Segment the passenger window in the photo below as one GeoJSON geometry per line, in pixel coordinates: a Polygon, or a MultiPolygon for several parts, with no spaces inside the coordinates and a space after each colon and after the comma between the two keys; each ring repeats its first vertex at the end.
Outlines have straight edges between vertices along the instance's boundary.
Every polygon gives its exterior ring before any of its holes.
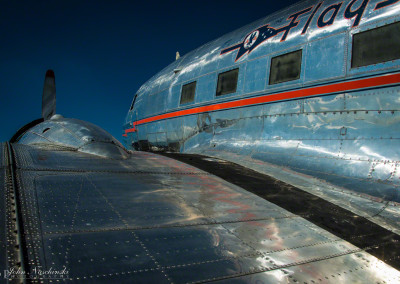
{"type": "Polygon", "coordinates": [[[269,84],[271,85],[289,81],[295,80],[300,78],[301,68],[302,54],[302,50],[298,50],[290,53],[285,54],[272,58],[271,63],[269,84]]]}
{"type": "Polygon", "coordinates": [[[137,93],[134,97],[134,98],[131,105],[130,110],[132,110],[134,106],[137,96],[137,93]]]}
{"type": "Polygon", "coordinates": [[[196,86],[196,81],[185,85],[182,87],[180,103],[181,104],[189,103],[194,101],[196,86]]]}
{"type": "Polygon", "coordinates": [[[395,60],[400,58],[400,22],[358,33],[353,35],[352,58],[351,67],[354,68],[395,60]]]}
{"type": "Polygon", "coordinates": [[[227,95],[225,94],[235,93],[237,88],[238,74],[239,70],[238,68],[236,69],[221,73],[218,76],[218,81],[216,93],[216,96],[227,95]]]}

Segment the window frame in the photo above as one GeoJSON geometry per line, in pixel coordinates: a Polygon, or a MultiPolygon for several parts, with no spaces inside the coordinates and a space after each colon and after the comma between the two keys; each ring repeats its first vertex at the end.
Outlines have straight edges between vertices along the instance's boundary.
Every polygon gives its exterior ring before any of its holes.
{"type": "Polygon", "coordinates": [[[302,78],[303,70],[303,62],[304,58],[303,53],[304,48],[302,46],[301,48],[283,53],[273,56],[271,56],[269,67],[269,71],[268,86],[273,86],[278,85],[284,83],[291,83],[299,80],[302,78]],[[300,68],[298,76],[296,78],[277,82],[271,83],[272,73],[273,64],[273,60],[276,58],[295,53],[298,53],[296,52],[300,52],[301,56],[300,57],[300,68]]]}
{"type": "MultiPolygon", "coordinates": [[[[350,69],[354,70],[355,69],[368,67],[375,66],[379,64],[387,64],[394,61],[399,60],[400,60],[400,57],[392,59],[388,59],[384,61],[378,61],[371,63],[367,64],[366,65],[364,61],[364,65],[353,66],[355,55],[354,57],[355,51],[355,40],[358,35],[363,34],[380,29],[382,29],[391,25],[400,25],[400,21],[398,20],[396,21],[391,22],[387,23],[384,23],[378,26],[378,25],[369,26],[364,29],[361,30],[361,29],[356,32],[352,33],[351,36],[350,40],[351,44],[350,49],[349,49],[351,57],[350,62],[350,69]]],[[[378,53],[385,54],[384,52],[380,52],[378,53]]]]}
{"type": "Polygon", "coordinates": [[[346,73],[346,77],[352,78],[353,77],[357,77],[364,74],[377,73],[388,72],[388,70],[392,70],[397,69],[400,63],[400,59],[360,67],[352,68],[351,65],[352,60],[353,40],[353,35],[359,33],[391,24],[398,22],[400,22],[400,17],[397,17],[390,19],[379,22],[380,23],[373,22],[348,32],[347,43],[347,51],[346,68],[347,72],[346,73]]]}
{"type": "Polygon", "coordinates": [[[181,89],[179,103],[180,106],[183,105],[191,104],[195,102],[196,97],[197,83],[197,79],[196,81],[192,81],[185,84],[182,84],[181,89]],[[182,97],[184,88],[193,84],[194,84],[194,88],[193,99],[191,101],[183,102],[182,101],[183,95],[182,97]]]}
{"type": "Polygon", "coordinates": [[[216,88],[215,93],[215,98],[223,97],[224,96],[231,95],[236,93],[238,89],[239,79],[239,73],[240,69],[238,66],[235,68],[223,71],[218,73],[217,80],[216,88]],[[231,92],[218,94],[218,92],[220,80],[221,75],[231,72],[234,72],[232,71],[237,71],[236,78],[236,85],[234,91],[231,92]]]}

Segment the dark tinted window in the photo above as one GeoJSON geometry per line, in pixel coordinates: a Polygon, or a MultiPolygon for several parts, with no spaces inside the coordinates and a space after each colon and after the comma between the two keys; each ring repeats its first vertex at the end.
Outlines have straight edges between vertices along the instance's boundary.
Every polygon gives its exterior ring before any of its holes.
{"type": "Polygon", "coordinates": [[[352,60],[352,68],[360,67],[383,62],[389,61],[400,58],[400,22],[392,24],[370,30],[353,35],[352,60]]]}
{"type": "Polygon", "coordinates": [[[271,62],[270,79],[269,84],[275,84],[295,80],[300,78],[301,69],[302,53],[302,49],[297,51],[285,54],[272,58],[271,62]]]}
{"type": "Polygon", "coordinates": [[[192,82],[192,83],[187,84],[182,87],[181,97],[180,104],[182,104],[189,103],[194,101],[196,85],[196,82],[192,82]]]}
{"type": "Polygon", "coordinates": [[[235,69],[222,73],[220,73],[218,77],[218,83],[217,87],[216,96],[219,96],[232,93],[235,93],[237,88],[238,74],[239,69],[235,69]]]}
{"type": "Polygon", "coordinates": [[[132,110],[134,106],[136,100],[137,94],[134,96],[134,98],[131,105],[130,110],[132,110]]]}

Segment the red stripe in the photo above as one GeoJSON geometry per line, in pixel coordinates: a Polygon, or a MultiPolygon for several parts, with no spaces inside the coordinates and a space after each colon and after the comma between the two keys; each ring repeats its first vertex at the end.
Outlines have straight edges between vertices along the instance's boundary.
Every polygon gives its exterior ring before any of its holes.
{"type": "Polygon", "coordinates": [[[134,127],[129,129],[127,129],[125,130],[125,134],[121,135],[124,137],[127,137],[128,136],[127,133],[136,132],[137,130],[135,127],[135,125],[137,124],[133,123],[134,127]]]}
{"type": "Polygon", "coordinates": [[[136,130],[135,125],[134,127],[130,129],[127,129],[126,128],[125,133],[136,132],[136,130]]]}
{"type": "Polygon", "coordinates": [[[303,89],[261,96],[252,98],[242,99],[234,101],[222,103],[199,107],[168,113],[140,120],[133,123],[133,128],[125,130],[126,133],[137,131],[136,130],[135,126],[160,120],[182,116],[193,114],[239,107],[248,106],[264,103],[274,102],[283,100],[300,98],[317,95],[321,95],[338,92],[348,91],[372,87],[376,87],[381,86],[399,83],[400,81],[400,73],[395,74],[389,74],[378,77],[356,80],[355,81],[343,82],[334,84],[303,89]]]}

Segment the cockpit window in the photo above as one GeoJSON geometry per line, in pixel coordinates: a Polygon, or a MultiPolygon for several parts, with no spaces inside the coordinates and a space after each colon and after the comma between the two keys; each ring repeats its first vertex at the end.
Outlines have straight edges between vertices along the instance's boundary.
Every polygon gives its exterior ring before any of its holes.
{"type": "Polygon", "coordinates": [[[137,93],[134,97],[134,98],[131,105],[130,110],[132,110],[134,106],[137,96],[137,93]]]}
{"type": "Polygon", "coordinates": [[[353,35],[352,58],[351,67],[355,68],[375,64],[389,61],[397,59],[400,59],[400,22],[395,23],[358,33],[353,35]]]}

